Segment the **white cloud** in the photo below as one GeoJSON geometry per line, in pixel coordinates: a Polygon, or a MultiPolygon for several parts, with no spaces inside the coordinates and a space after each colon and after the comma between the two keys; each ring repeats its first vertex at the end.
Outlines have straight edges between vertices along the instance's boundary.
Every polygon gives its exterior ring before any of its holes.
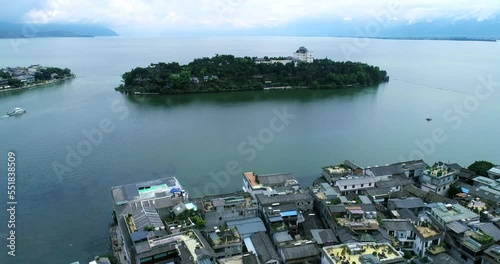
{"type": "Polygon", "coordinates": [[[423,0],[404,1],[400,0],[350,0],[342,1],[320,0],[200,0],[62,0],[43,0],[39,6],[26,11],[24,17],[27,22],[87,22],[104,24],[120,31],[138,32],[146,30],[152,32],[160,32],[170,29],[231,28],[247,28],[270,27],[281,25],[296,21],[311,19],[364,20],[379,16],[390,14],[391,20],[404,21],[410,23],[421,21],[430,21],[442,18],[459,20],[464,19],[486,20],[495,16],[500,12],[500,6],[497,0],[423,0]]]}

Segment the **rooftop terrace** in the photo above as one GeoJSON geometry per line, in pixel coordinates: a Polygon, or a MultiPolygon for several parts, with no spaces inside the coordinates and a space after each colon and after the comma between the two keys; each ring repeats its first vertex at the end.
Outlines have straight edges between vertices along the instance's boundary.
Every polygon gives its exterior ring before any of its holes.
{"type": "Polygon", "coordinates": [[[121,205],[133,201],[157,198],[166,196],[174,194],[179,194],[184,193],[183,188],[175,177],[167,177],[169,178],[164,178],[153,180],[135,183],[112,187],[112,193],[114,200],[117,205],[121,205]]]}
{"type": "Polygon", "coordinates": [[[235,206],[242,207],[249,207],[256,206],[256,201],[252,199],[250,195],[243,194],[241,195],[233,195],[224,197],[220,197],[212,198],[212,197],[203,200],[203,208],[205,212],[209,212],[215,210],[216,207],[221,206],[227,206],[231,207],[231,208],[235,206]]]}
{"type": "Polygon", "coordinates": [[[237,243],[241,243],[241,241],[242,241],[238,232],[235,228],[228,228],[224,230],[221,230],[217,229],[213,232],[208,233],[208,240],[214,247],[237,243]]]}
{"type": "Polygon", "coordinates": [[[434,228],[430,226],[416,226],[416,228],[418,232],[424,239],[432,237],[437,236],[441,233],[434,228]]]}
{"type": "Polygon", "coordinates": [[[348,167],[342,164],[341,165],[333,166],[326,166],[322,169],[331,175],[340,174],[344,174],[350,171],[348,167]]]}
{"type": "Polygon", "coordinates": [[[443,177],[448,176],[456,171],[452,167],[448,167],[446,164],[438,163],[436,165],[435,163],[432,167],[428,167],[424,172],[424,174],[429,175],[435,177],[443,177]]]}
{"type": "Polygon", "coordinates": [[[387,243],[377,244],[379,243],[356,243],[354,244],[337,245],[323,248],[323,252],[329,257],[331,261],[336,264],[349,263],[364,263],[363,259],[375,259],[381,262],[388,262],[392,260],[403,259],[392,246],[387,243]]]}

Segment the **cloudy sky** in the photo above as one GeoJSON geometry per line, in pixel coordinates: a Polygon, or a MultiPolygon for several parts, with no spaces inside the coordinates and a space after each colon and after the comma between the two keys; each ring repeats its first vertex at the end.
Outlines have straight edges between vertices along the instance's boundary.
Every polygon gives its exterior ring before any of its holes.
{"type": "Polygon", "coordinates": [[[0,0],[2,7],[0,11],[0,20],[12,22],[55,23],[77,22],[96,23],[107,26],[124,35],[141,33],[168,33],[169,31],[227,29],[233,30],[281,27],[302,21],[342,21],[346,23],[356,23],[378,18],[393,23],[412,23],[445,19],[454,21],[467,19],[481,21],[497,18],[500,11],[500,2],[496,0],[332,0],[27,0],[15,1],[0,0]]]}

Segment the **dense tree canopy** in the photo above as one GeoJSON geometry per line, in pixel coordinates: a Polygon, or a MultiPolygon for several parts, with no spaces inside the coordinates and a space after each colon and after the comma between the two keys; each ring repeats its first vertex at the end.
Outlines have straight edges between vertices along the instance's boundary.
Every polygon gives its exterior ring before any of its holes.
{"type": "Polygon", "coordinates": [[[447,194],[448,198],[454,199],[457,194],[462,193],[462,189],[459,185],[455,184],[451,184],[448,189],[447,194]]]}
{"type": "Polygon", "coordinates": [[[36,81],[41,81],[55,79],[60,79],[71,76],[71,71],[67,68],[63,69],[54,67],[48,67],[39,70],[35,73],[35,77],[36,81]]]}
{"type": "Polygon", "coordinates": [[[291,62],[286,64],[278,63],[269,64],[265,63],[255,63],[254,59],[249,57],[235,57],[231,55],[217,55],[211,58],[199,58],[186,65],[180,65],[176,62],[152,64],[145,68],[139,67],[122,74],[123,84],[115,89],[126,93],[143,92],[168,94],[181,93],[241,90],[257,90],[269,87],[290,86],[294,88],[303,88],[320,89],[375,85],[388,80],[387,73],[377,67],[361,63],[349,62],[337,62],[327,59],[316,60],[312,63],[295,63],[291,62]]]}
{"type": "Polygon", "coordinates": [[[496,165],[488,161],[480,160],[482,161],[476,161],[467,168],[472,171],[478,175],[486,176],[488,175],[487,171],[496,165]]]}

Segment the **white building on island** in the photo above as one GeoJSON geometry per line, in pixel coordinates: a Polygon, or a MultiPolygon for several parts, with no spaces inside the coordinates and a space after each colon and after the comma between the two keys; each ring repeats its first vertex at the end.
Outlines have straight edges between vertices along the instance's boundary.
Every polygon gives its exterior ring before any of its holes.
{"type": "Polygon", "coordinates": [[[294,54],[294,58],[298,59],[297,60],[309,63],[312,63],[314,59],[314,52],[309,50],[303,46],[301,46],[294,54]]]}

